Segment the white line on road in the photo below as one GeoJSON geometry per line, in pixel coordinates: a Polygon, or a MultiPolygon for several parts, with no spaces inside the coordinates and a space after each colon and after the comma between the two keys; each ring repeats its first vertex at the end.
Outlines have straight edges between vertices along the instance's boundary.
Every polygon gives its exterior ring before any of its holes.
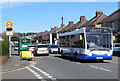
{"type": "Polygon", "coordinates": [[[106,69],[98,67],[91,65],[89,65],[90,67],[102,70],[109,72],[111,72],[111,70],[106,69]]]}
{"type": "Polygon", "coordinates": [[[56,80],[56,78],[55,78],[46,72],[42,70],[35,66],[31,65],[31,66],[40,72],[44,75],[51,79],[52,80],[56,80]]]}
{"type": "MultiPolygon", "coordinates": [[[[31,72],[39,79],[43,79],[43,77],[41,76],[36,72],[28,67],[24,67],[27,69],[31,72]]],[[[45,81],[46,81],[46,80],[45,79],[45,81]]]]}

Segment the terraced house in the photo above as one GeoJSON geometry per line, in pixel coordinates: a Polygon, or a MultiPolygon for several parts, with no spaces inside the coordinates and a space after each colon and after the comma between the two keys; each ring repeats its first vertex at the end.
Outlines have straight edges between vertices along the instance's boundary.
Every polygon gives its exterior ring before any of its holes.
{"type": "Polygon", "coordinates": [[[120,15],[119,17],[120,13],[120,9],[117,10],[107,17],[98,23],[101,24],[103,25],[101,26],[110,27],[113,29],[113,33],[116,38],[115,42],[120,42],[120,15]]]}
{"type": "MultiPolygon", "coordinates": [[[[78,30],[79,28],[86,27],[95,27],[96,24],[99,24],[103,27],[111,27],[113,30],[113,32],[116,37],[116,42],[119,42],[120,40],[119,41],[120,37],[120,26],[119,28],[120,24],[120,18],[118,16],[119,12],[120,14],[120,9],[117,10],[110,15],[108,16],[104,14],[101,10],[99,10],[95,12],[95,16],[93,17],[89,20],[87,20],[85,16],[80,16],[80,20],[76,23],[72,22],[74,21],[70,21],[69,20],[68,25],[65,26],[63,23],[63,16],[62,18],[62,22],[61,27],[58,28],[56,25],[53,29],[52,27],[51,30],[47,32],[42,32],[41,35],[40,35],[35,36],[39,38],[37,39],[44,41],[44,43],[57,44],[59,44],[59,40],[57,39],[59,39],[59,35],[58,34],[62,33],[66,33],[78,30]],[[43,37],[40,37],[41,36],[43,37]],[[40,38],[42,39],[39,39],[40,38]],[[48,42],[45,42],[46,41],[48,42]]],[[[66,39],[68,39],[67,37],[66,39]]]]}

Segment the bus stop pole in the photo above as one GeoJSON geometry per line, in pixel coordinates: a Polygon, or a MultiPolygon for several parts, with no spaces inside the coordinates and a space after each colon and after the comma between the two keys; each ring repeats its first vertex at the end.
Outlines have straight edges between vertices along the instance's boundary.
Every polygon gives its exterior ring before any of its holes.
{"type": "Polygon", "coordinates": [[[11,56],[11,36],[9,36],[9,59],[11,56]]]}

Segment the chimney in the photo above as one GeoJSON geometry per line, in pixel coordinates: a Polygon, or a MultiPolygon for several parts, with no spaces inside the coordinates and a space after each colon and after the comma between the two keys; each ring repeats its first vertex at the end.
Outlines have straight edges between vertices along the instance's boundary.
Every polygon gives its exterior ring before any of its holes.
{"type": "Polygon", "coordinates": [[[55,29],[53,28],[51,28],[51,31],[55,29]]]}
{"type": "Polygon", "coordinates": [[[69,21],[69,25],[71,25],[75,23],[73,21],[69,21]]]}
{"type": "Polygon", "coordinates": [[[54,26],[54,29],[57,29],[58,27],[59,26],[54,26]]]}
{"type": "Polygon", "coordinates": [[[85,16],[80,16],[80,21],[84,21],[82,20],[86,19],[85,16]]]}
{"type": "Polygon", "coordinates": [[[48,32],[48,30],[43,31],[46,32],[48,32]]]}
{"type": "Polygon", "coordinates": [[[104,13],[100,10],[96,11],[96,16],[103,14],[104,13]]]}
{"type": "Polygon", "coordinates": [[[61,23],[61,27],[64,27],[66,25],[62,24],[61,23]]]}

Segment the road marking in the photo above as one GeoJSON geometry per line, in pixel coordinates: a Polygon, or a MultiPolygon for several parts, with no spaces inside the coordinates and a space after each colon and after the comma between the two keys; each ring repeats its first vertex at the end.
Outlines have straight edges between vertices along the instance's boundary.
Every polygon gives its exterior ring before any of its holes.
{"type": "Polygon", "coordinates": [[[38,79],[43,79],[43,77],[41,76],[36,72],[30,68],[29,67],[25,67],[25,68],[35,75],[38,79]]]}
{"type": "Polygon", "coordinates": [[[118,64],[118,62],[110,60],[105,60],[105,62],[114,63],[114,64],[118,64]]]}
{"type": "Polygon", "coordinates": [[[52,80],[56,80],[56,78],[55,78],[46,72],[33,65],[30,66],[32,67],[40,72],[44,75],[48,77],[48,78],[52,80]]]}
{"type": "Polygon", "coordinates": [[[111,70],[106,69],[98,67],[91,65],[89,65],[90,67],[102,70],[109,72],[111,72],[111,70]]]}
{"type": "Polygon", "coordinates": [[[31,63],[29,65],[21,67],[13,68],[6,69],[1,72],[0,73],[0,74],[4,73],[8,73],[9,72],[21,70],[26,68],[27,67],[31,67],[29,66],[37,64],[33,61],[28,62],[31,63]]]}

